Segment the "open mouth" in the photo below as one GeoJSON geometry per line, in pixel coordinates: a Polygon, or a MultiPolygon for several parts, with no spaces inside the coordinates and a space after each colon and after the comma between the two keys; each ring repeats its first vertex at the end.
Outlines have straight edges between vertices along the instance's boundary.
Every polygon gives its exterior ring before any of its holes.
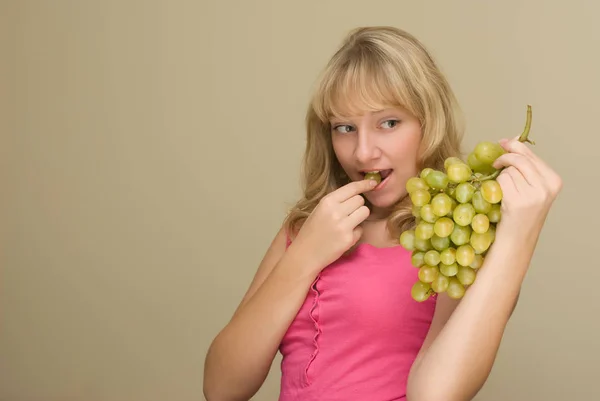
{"type": "Polygon", "coordinates": [[[382,181],[386,179],[389,176],[392,171],[392,169],[387,169],[385,170],[375,170],[361,171],[360,173],[365,179],[369,177],[376,179],[378,181],[382,181]]]}

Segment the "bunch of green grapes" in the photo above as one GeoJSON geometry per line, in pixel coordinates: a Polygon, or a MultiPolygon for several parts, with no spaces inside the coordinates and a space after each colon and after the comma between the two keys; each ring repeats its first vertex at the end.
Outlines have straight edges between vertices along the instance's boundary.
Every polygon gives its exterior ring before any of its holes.
{"type": "MultiPolygon", "coordinates": [[[[446,158],[443,170],[424,168],[418,176],[410,178],[405,185],[411,201],[416,222],[416,228],[402,232],[399,239],[401,246],[412,252],[411,264],[419,269],[418,280],[412,287],[411,295],[414,300],[422,302],[428,299],[432,294],[446,292],[450,298],[461,299],[469,286],[473,284],[495,239],[496,226],[501,220],[502,189],[496,179],[501,171],[492,166],[495,160],[506,151],[496,142],[483,141],[478,144],[465,160],[455,157],[446,158]]],[[[528,106],[526,127],[519,141],[534,143],[528,139],[531,120],[531,106],[528,106]]]]}

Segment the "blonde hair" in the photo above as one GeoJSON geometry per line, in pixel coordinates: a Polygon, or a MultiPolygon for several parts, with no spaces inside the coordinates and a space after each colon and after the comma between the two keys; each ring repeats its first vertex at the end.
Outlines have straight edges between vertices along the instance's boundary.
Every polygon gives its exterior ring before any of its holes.
{"type": "MultiPolygon", "coordinates": [[[[289,212],[285,224],[290,235],[297,232],[305,220],[325,195],[349,182],[334,153],[331,138],[330,117],[345,116],[386,107],[402,107],[420,120],[422,129],[422,143],[418,158],[418,168],[442,168],[445,158],[452,156],[461,156],[460,146],[463,132],[459,119],[460,111],[457,101],[446,79],[423,44],[409,33],[395,27],[361,27],[350,32],[323,72],[306,114],[306,145],[302,169],[303,196],[289,212]]],[[[397,237],[401,232],[414,226],[415,221],[409,197],[405,196],[396,206],[388,218],[388,228],[391,234],[397,237]]]]}

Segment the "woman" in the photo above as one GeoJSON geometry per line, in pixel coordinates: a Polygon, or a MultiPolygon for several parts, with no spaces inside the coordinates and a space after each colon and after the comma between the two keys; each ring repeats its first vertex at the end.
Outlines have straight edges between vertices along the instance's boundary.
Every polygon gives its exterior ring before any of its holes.
{"type": "Polygon", "coordinates": [[[446,158],[460,155],[461,130],[457,102],[446,80],[422,44],[409,33],[390,27],[367,27],[352,31],[327,65],[307,112],[307,145],[304,162],[304,195],[288,215],[265,255],[248,290],[229,323],[214,340],[206,357],[204,391],[208,401],[248,400],[261,388],[278,350],[283,354],[280,400],[361,400],[460,401],[473,399],[489,375],[507,323],[515,305],[545,218],[562,185],[560,177],[525,145],[514,139],[499,141],[506,152],[495,161],[494,168],[505,167],[497,179],[503,191],[502,220],[497,226],[496,237],[475,282],[460,301],[443,293],[418,303],[411,298],[411,287],[417,280],[417,269],[411,265],[411,253],[398,244],[399,234],[415,226],[405,182],[426,167],[441,169],[446,158]],[[379,183],[365,178],[366,174],[377,170],[383,180],[379,183]]]}

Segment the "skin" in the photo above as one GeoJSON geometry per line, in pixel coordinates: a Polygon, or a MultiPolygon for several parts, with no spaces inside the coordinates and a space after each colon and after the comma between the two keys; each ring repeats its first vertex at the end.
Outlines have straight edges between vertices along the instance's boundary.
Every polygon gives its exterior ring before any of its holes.
{"type": "MultiPolygon", "coordinates": [[[[266,253],[248,290],[230,321],[216,337],[209,349],[205,363],[204,394],[208,401],[248,400],[260,389],[269,371],[281,340],[304,300],[309,287],[320,271],[359,241],[385,246],[395,243],[385,233],[385,218],[393,204],[404,195],[406,179],[416,174],[416,160],[420,139],[420,128],[417,121],[401,109],[390,109],[332,121],[332,141],[337,158],[352,181],[324,198],[309,217],[289,248],[285,252],[285,232],[281,228],[266,253]],[[393,175],[385,189],[374,190],[370,182],[362,179],[361,169],[394,168],[393,175]],[[365,207],[361,193],[374,205],[372,211],[365,207]]],[[[508,153],[496,160],[495,167],[507,167],[497,179],[503,191],[502,220],[498,225],[495,242],[478,274],[478,278],[460,302],[440,294],[430,330],[412,367],[408,380],[407,397],[409,401],[470,401],[487,380],[497,353],[506,325],[517,302],[521,286],[547,215],[562,186],[561,178],[524,144],[515,139],[499,141],[508,153]]]]}

